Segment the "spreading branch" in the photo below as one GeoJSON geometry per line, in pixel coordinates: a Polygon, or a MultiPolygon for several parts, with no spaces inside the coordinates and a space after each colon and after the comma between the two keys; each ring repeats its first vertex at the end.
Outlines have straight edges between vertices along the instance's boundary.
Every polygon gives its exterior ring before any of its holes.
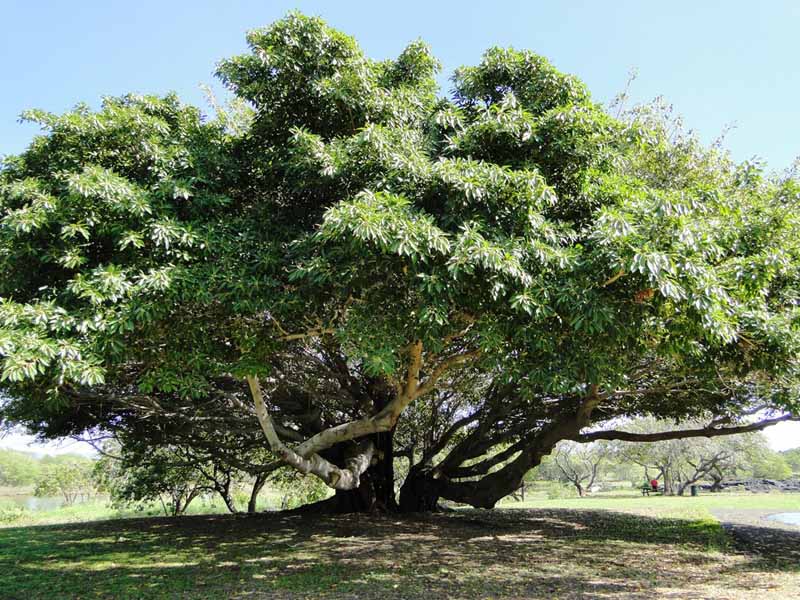
{"type": "Polygon", "coordinates": [[[341,468],[326,460],[317,454],[312,452],[302,454],[290,448],[283,443],[275,429],[274,424],[264,401],[260,384],[257,378],[252,376],[247,379],[255,404],[257,417],[272,451],[278,455],[284,462],[303,474],[311,474],[315,475],[325,482],[330,488],[347,490],[357,488],[360,483],[360,477],[370,465],[375,448],[371,441],[362,444],[361,451],[347,458],[345,467],[341,468]]]}
{"type": "Polygon", "coordinates": [[[611,430],[591,432],[579,435],[575,439],[580,442],[589,442],[597,440],[615,440],[635,442],[650,442],[697,437],[713,437],[760,431],[768,427],[782,422],[793,421],[800,421],[800,417],[789,414],[778,417],[766,419],[749,424],[731,427],[715,427],[711,426],[702,428],[682,430],[675,430],[652,433],[635,433],[617,430],[611,430]]]}
{"type": "Polygon", "coordinates": [[[258,378],[254,376],[246,377],[255,405],[257,417],[271,449],[285,463],[302,473],[316,475],[333,489],[353,489],[359,486],[361,475],[370,465],[376,448],[371,441],[360,444],[361,451],[347,459],[345,468],[340,468],[320,456],[319,453],[337,444],[379,433],[390,431],[395,425],[404,409],[417,398],[432,391],[445,372],[477,356],[477,351],[453,355],[444,360],[435,367],[432,374],[423,382],[419,383],[423,360],[423,343],[417,340],[409,348],[408,367],[403,385],[399,386],[397,395],[384,408],[374,415],[328,428],[316,434],[292,449],[281,440],[274,422],[267,408],[258,378]]]}

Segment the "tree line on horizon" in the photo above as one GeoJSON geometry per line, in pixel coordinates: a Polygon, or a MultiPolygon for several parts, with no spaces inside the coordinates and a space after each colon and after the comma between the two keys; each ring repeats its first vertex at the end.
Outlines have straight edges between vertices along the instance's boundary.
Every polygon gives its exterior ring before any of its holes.
{"type": "MultiPolygon", "coordinates": [[[[182,515],[198,497],[218,497],[229,512],[256,512],[259,493],[266,487],[276,489],[283,497],[281,507],[292,508],[326,497],[325,487],[308,477],[301,479],[293,478],[250,479],[246,473],[220,470],[212,465],[200,464],[179,449],[162,450],[155,456],[122,456],[121,447],[106,443],[104,455],[94,458],[71,454],[53,456],[0,448],[0,486],[8,494],[17,490],[36,495],[60,497],[68,507],[78,500],[106,496],[113,507],[145,509],[159,505],[167,515],[182,515]]],[[[712,492],[721,490],[723,484],[735,479],[765,479],[782,480],[800,476],[800,448],[778,452],[770,450],[761,434],[744,434],[714,439],[692,438],[640,444],[624,442],[598,442],[587,444],[563,442],[537,467],[527,474],[520,489],[510,495],[524,501],[525,491],[539,482],[555,482],[564,485],[548,492],[558,497],[574,493],[580,497],[598,490],[637,488],[656,478],[667,495],[683,495],[691,484],[706,484],[712,492]]],[[[664,425],[643,419],[634,428],[641,431],[663,429],[664,425]]],[[[397,477],[395,487],[402,483],[402,477],[397,477]]]]}

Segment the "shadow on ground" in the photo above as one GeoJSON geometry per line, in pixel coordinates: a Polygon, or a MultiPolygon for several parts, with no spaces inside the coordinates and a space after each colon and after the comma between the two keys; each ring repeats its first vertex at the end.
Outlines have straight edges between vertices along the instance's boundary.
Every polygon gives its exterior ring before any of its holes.
{"type": "MultiPolygon", "coordinates": [[[[658,519],[601,511],[535,510],[496,510],[399,517],[358,515],[337,517],[262,515],[252,517],[214,516],[122,520],[60,526],[0,529],[0,595],[4,598],[316,598],[605,598],[613,596],[635,599],[660,598],[791,598],[800,587],[800,559],[773,544],[731,543],[717,522],[658,519]]],[[[800,532],[782,531],[781,547],[800,548],[800,532]]]]}
{"type": "Polygon", "coordinates": [[[800,529],[793,531],[786,528],[777,528],[747,524],[732,524],[725,527],[728,531],[730,536],[730,545],[735,549],[750,556],[762,569],[781,569],[796,570],[800,564],[800,529]]]}

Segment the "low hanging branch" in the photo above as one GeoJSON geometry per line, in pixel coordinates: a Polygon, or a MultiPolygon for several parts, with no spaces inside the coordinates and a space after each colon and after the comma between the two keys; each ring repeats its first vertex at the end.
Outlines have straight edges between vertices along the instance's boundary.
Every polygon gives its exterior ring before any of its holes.
{"type": "Polygon", "coordinates": [[[590,432],[577,436],[575,440],[581,442],[588,442],[598,440],[615,440],[635,442],[649,442],[696,437],[713,437],[760,431],[772,425],[788,421],[800,421],[800,417],[789,414],[778,417],[762,420],[750,424],[731,427],[715,427],[711,426],[703,428],[683,430],[676,430],[652,433],[635,433],[617,430],[613,430],[590,432]]]}
{"type": "Polygon", "coordinates": [[[359,445],[359,451],[346,458],[345,467],[341,468],[321,457],[318,453],[339,443],[391,430],[397,422],[401,413],[411,402],[434,389],[436,383],[446,371],[477,356],[477,351],[453,355],[442,361],[425,381],[420,383],[423,346],[421,341],[417,341],[409,348],[409,365],[404,384],[398,387],[398,394],[380,411],[374,415],[325,429],[292,449],[283,443],[266,406],[258,377],[248,375],[247,380],[255,405],[257,417],[271,449],[287,464],[302,473],[315,475],[324,481],[330,488],[345,490],[358,488],[360,477],[369,467],[375,452],[374,445],[370,440],[359,445]]]}
{"type": "Polygon", "coordinates": [[[358,488],[360,481],[360,477],[370,465],[375,448],[371,441],[362,445],[362,451],[352,456],[347,458],[345,468],[340,468],[315,453],[309,453],[307,457],[293,450],[284,444],[276,432],[274,424],[265,404],[259,381],[256,377],[248,377],[247,379],[255,404],[258,419],[272,451],[276,453],[284,462],[303,474],[313,474],[320,478],[331,488],[345,490],[358,488]]]}

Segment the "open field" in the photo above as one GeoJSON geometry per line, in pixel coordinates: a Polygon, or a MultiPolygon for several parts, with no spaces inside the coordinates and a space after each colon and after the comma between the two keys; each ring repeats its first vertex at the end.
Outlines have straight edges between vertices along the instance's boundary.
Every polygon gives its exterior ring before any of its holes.
{"type": "MultiPolygon", "coordinates": [[[[350,517],[303,517],[268,514],[253,516],[198,515],[179,518],[138,518],[87,523],[0,529],[0,588],[3,598],[307,598],[334,597],[383,598],[642,598],[750,598],[769,599],[800,598],[800,560],[767,547],[735,547],[716,520],[708,516],[720,498],[743,509],[766,506],[776,512],[793,509],[800,498],[786,494],[687,498],[611,498],[564,500],[531,500],[530,504],[552,503],[552,506],[490,511],[465,510],[454,513],[405,517],[358,516],[350,517]]],[[[800,530],[785,535],[799,547],[800,530]]]]}
{"type": "Polygon", "coordinates": [[[630,491],[619,491],[578,498],[564,498],[548,499],[545,495],[530,494],[523,503],[507,498],[498,506],[510,508],[547,509],[565,508],[569,509],[610,510],[634,514],[672,518],[702,519],[711,518],[714,510],[759,510],[779,512],[800,512],[800,494],[782,493],[732,493],[702,494],[696,497],[686,496],[663,496],[657,495],[645,497],[630,491]]]}
{"type": "MultiPolygon", "coordinates": [[[[140,509],[132,507],[128,508],[115,508],[111,506],[109,500],[103,497],[77,503],[71,506],[60,506],[56,508],[33,510],[21,510],[11,496],[0,493],[0,528],[9,527],[87,522],[103,520],[163,516],[164,512],[159,504],[152,503],[140,509]]],[[[217,496],[196,499],[187,510],[187,515],[224,514],[228,512],[223,502],[217,496]]],[[[276,510],[281,506],[281,494],[266,489],[260,496],[258,506],[261,511],[276,510]]],[[[242,499],[239,503],[243,508],[246,504],[246,500],[242,499]]]]}

